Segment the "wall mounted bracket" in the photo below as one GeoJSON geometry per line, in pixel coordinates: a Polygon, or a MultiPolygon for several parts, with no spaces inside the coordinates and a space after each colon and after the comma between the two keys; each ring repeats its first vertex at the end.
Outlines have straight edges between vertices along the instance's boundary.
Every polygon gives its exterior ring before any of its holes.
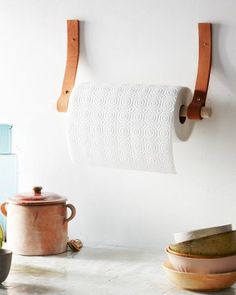
{"type": "Polygon", "coordinates": [[[57,110],[60,112],[66,112],[68,107],[69,98],[75,82],[78,65],[79,57],[79,33],[80,35],[79,26],[79,20],[68,20],[67,23],[67,59],[62,90],[61,94],[57,102],[57,110]]]}
{"type": "MultiPolygon", "coordinates": [[[[189,106],[182,106],[180,110],[180,121],[184,123],[186,116],[190,119],[196,120],[200,120],[204,118],[209,118],[211,114],[211,109],[205,107],[210,76],[211,69],[212,53],[212,25],[209,23],[198,23],[199,41],[199,49],[198,70],[193,99],[189,106]]],[[[79,20],[67,20],[67,59],[61,95],[60,96],[57,103],[57,110],[60,112],[66,112],[68,107],[69,98],[75,82],[79,58],[79,20]]]]}
{"type": "Polygon", "coordinates": [[[199,50],[198,69],[197,76],[193,98],[192,102],[190,104],[187,109],[187,118],[195,120],[200,120],[204,118],[209,118],[211,114],[211,110],[205,107],[211,70],[212,56],[212,25],[209,23],[198,23],[199,39],[199,50]]]}

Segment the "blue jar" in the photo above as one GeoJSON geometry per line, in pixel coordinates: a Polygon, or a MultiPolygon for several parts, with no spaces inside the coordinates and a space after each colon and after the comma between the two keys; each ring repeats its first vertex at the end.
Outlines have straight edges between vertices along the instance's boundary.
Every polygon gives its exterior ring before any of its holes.
{"type": "Polygon", "coordinates": [[[0,154],[11,154],[12,152],[12,125],[6,124],[0,124],[0,154]]]}
{"type": "MultiPolygon", "coordinates": [[[[5,202],[8,198],[16,194],[17,190],[18,180],[18,168],[17,157],[15,154],[3,155],[0,154],[0,203],[1,203],[5,202]]],[[[0,214],[0,224],[2,228],[6,231],[6,217],[1,214],[1,211],[0,214]]]]}

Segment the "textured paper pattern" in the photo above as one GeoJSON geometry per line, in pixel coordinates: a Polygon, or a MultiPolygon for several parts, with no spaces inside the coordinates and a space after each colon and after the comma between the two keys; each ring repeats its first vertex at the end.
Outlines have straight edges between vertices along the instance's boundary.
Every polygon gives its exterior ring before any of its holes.
{"type": "MultiPolygon", "coordinates": [[[[69,152],[74,162],[80,164],[84,162],[91,165],[160,172],[171,173],[175,172],[175,168],[172,149],[172,132],[176,127],[175,122],[179,115],[179,108],[183,100],[184,92],[182,87],[159,86],[153,85],[121,85],[84,83],[75,88],[71,97],[68,110],[68,124],[67,129],[69,152]]],[[[182,128],[180,122],[177,128],[182,128]]]]}

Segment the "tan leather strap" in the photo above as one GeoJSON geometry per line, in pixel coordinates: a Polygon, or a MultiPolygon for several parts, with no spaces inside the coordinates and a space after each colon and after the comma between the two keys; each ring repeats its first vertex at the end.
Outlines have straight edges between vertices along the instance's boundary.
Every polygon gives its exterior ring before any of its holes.
{"type": "Polygon", "coordinates": [[[67,23],[67,59],[62,90],[62,91],[57,103],[57,110],[60,112],[66,112],[68,107],[69,98],[75,82],[78,64],[79,58],[79,20],[68,20],[67,23]]]}
{"type": "Polygon", "coordinates": [[[210,23],[198,23],[199,37],[199,51],[198,70],[193,99],[189,106],[188,105],[187,115],[189,119],[200,120],[202,119],[201,112],[201,108],[205,105],[207,94],[210,76],[212,57],[212,27],[210,23]]]}

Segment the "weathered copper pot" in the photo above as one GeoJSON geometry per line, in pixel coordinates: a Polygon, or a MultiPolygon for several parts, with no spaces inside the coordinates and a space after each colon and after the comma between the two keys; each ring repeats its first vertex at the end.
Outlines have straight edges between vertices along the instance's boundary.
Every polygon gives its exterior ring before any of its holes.
{"type": "Polygon", "coordinates": [[[42,187],[34,187],[34,194],[24,194],[13,197],[1,205],[1,211],[3,215],[7,216],[7,242],[8,248],[12,250],[14,254],[29,255],[45,255],[58,254],[66,251],[68,238],[68,222],[73,219],[76,213],[76,210],[74,206],[70,204],[66,204],[67,199],[55,194],[49,193],[41,193],[42,187]],[[71,215],[67,218],[67,208],[71,209],[71,215]]]}

